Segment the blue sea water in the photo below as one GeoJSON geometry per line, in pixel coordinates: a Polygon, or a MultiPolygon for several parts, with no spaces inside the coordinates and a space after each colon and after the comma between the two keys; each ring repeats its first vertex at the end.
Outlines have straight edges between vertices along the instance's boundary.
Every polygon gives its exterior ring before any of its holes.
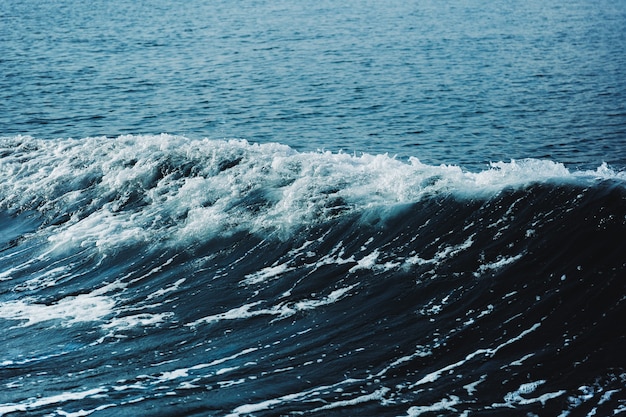
{"type": "Polygon", "coordinates": [[[0,4],[0,415],[67,416],[436,416],[539,416],[618,415],[626,413],[626,189],[626,3],[621,1],[356,1],[136,1],[3,0],[0,4]]]}
{"type": "Polygon", "coordinates": [[[0,133],[5,136],[25,134],[44,139],[169,133],[195,138],[229,139],[242,138],[252,142],[279,142],[301,150],[327,149],[415,157],[429,164],[459,164],[468,168],[483,168],[486,163],[523,158],[546,158],[584,168],[593,168],[604,162],[623,168],[626,158],[626,45],[626,6],[620,1],[456,1],[319,2],[263,1],[188,1],[183,4],[162,0],[131,2],[109,1],[5,1],[0,6],[1,26],[0,133]]]}

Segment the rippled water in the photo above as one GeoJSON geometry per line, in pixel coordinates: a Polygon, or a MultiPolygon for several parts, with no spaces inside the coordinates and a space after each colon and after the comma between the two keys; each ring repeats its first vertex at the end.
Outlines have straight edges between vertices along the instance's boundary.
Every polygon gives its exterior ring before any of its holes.
{"type": "Polygon", "coordinates": [[[40,138],[75,137],[166,132],[196,138],[244,138],[253,142],[280,142],[302,150],[323,149],[414,156],[427,163],[452,163],[475,169],[489,162],[527,157],[550,158],[581,168],[594,168],[604,161],[618,167],[626,166],[626,2],[580,0],[547,2],[477,1],[359,1],[341,2],[245,1],[239,2],[190,0],[183,3],[160,0],[129,2],[6,0],[0,6],[0,135],[28,134],[40,138]]]}

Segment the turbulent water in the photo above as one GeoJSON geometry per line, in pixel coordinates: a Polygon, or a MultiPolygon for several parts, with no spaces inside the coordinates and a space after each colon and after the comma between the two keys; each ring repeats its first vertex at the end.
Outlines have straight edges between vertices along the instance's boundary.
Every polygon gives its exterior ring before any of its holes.
{"type": "Polygon", "coordinates": [[[451,1],[329,2],[269,1],[108,2],[5,0],[0,7],[0,415],[57,416],[516,416],[626,416],[626,53],[626,8],[622,2],[576,0],[568,2],[451,1]]]}
{"type": "Polygon", "coordinates": [[[97,411],[104,415],[178,414],[219,415],[343,414],[416,416],[429,412],[470,415],[511,413],[509,409],[555,415],[573,410],[597,410],[600,415],[626,411],[624,340],[624,238],[626,231],[626,176],[603,166],[593,171],[572,172],[550,161],[530,160],[498,164],[475,174],[453,166],[427,166],[414,159],[406,163],[384,156],[300,153],[280,144],[255,145],[242,141],[195,141],[167,136],[53,141],[20,138],[1,141],[2,176],[11,179],[0,187],[2,215],[0,322],[3,338],[1,413],[24,410],[39,414],[82,415],[97,411]]]}

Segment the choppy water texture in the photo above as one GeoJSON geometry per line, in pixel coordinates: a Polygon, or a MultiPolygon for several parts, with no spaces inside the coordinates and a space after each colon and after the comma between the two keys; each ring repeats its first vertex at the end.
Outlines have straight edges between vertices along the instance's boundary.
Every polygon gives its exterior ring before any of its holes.
{"type": "Polygon", "coordinates": [[[272,416],[276,415],[353,416],[606,416],[626,414],[626,280],[626,75],[626,3],[620,2],[332,2],[90,2],[6,0],[0,8],[0,415],[67,416],[272,416]]]}
{"type": "Polygon", "coordinates": [[[408,164],[386,156],[299,152],[280,144],[253,145],[243,141],[197,141],[171,136],[128,136],[115,139],[39,140],[25,137],[0,141],[1,175],[9,180],[1,184],[0,309],[2,344],[0,414],[25,411],[37,415],[334,415],[387,415],[527,413],[566,415],[596,411],[603,416],[626,411],[624,340],[624,236],[626,232],[626,176],[603,165],[592,171],[570,171],[561,164],[533,159],[495,165],[477,174],[452,166],[428,166],[413,158],[408,164]]]}

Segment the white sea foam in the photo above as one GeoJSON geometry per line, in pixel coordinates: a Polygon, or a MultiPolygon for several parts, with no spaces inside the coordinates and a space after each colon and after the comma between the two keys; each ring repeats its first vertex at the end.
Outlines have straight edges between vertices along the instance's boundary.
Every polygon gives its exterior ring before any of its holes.
{"type": "Polygon", "coordinates": [[[482,172],[470,172],[453,165],[430,166],[413,157],[405,162],[385,155],[353,155],[325,152],[299,152],[280,144],[251,144],[245,141],[192,140],[176,136],[161,135],[157,136],[123,136],[115,139],[95,138],[46,141],[26,137],[0,138],[1,155],[0,177],[13,179],[0,183],[0,205],[11,210],[36,209],[46,213],[67,215],[65,223],[49,228],[49,240],[56,249],[89,245],[104,250],[110,247],[157,239],[181,243],[235,230],[289,232],[292,228],[345,213],[375,208],[382,216],[393,211],[393,207],[438,194],[475,198],[489,197],[506,188],[525,186],[534,182],[591,182],[604,179],[626,180],[626,172],[616,172],[605,164],[592,171],[571,171],[561,164],[546,160],[529,159],[494,163],[482,172]]]}
{"type": "Polygon", "coordinates": [[[354,272],[360,269],[372,269],[376,264],[376,262],[380,254],[379,250],[374,250],[373,252],[357,261],[357,264],[350,269],[349,272],[354,272]]]}
{"type": "Polygon", "coordinates": [[[225,388],[233,386],[242,384],[246,382],[246,378],[241,378],[236,380],[218,381],[217,384],[220,388],[225,388]]]}
{"type": "Polygon", "coordinates": [[[182,278],[178,280],[175,283],[168,287],[162,288],[149,295],[147,298],[148,300],[162,296],[171,292],[177,291],[179,289],[180,285],[184,283],[186,280],[186,278],[182,278]]]}
{"type": "Polygon", "coordinates": [[[37,408],[54,404],[80,400],[86,398],[93,397],[106,391],[104,388],[95,388],[86,391],[66,392],[60,394],[38,398],[32,398],[17,404],[0,404],[0,415],[15,412],[26,412],[37,408]]]}
{"type": "Polygon", "coordinates": [[[105,404],[92,409],[86,410],[82,409],[76,412],[67,412],[60,409],[56,410],[56,413],[61,416],[68,417],[84,417],[105,409],[118,406],[116,404],[105,404]]]}
{"type": "MultiPolygon", "coordinates": [[[[190,367],[177,369],[172,371],[165,371],[160,374],[157,379],[159,383],[187,377],[189,376],[189,372],[202,369],[214,367],[242,356],[248,355],[248,354],[259,349],[257,348],[248,348],[229,356],[218,359],[208,363],[201,363],[190,367]]],[[[230,367],[218,369],[215,373],[217,375],[236,369],[237,367],[230,367]]]]}
{"type": "Polygon", "coordinates": [[[429,413],[445,411],[451,411],[456,412],[457,410],[453,407],[461,402],[460,401],[459,397],[454,396],[450,396],[450,398],[444,398],[438,402],[431,405],[425,406],[413,406],[408,409],[407,413],[407,417],[417,417],[425,413],[429,413]]]}
{"type": "Polygon", "coordinates": [[[277,319],[283,319],[294,315],[302,311],[311,310],[323,306],[334,303],[347,296],[352,289],[357,286],[356,284],[346,287],[337,289],[328,294],[327,296],[315,299],[308,299],[292,302],[284,302],[268,308],[253,309],[263,303],[260,301],[249,303],[218,314],[207,316],[186,325],[193,327],[203,324],[208,324],[225,320],[236,320],[249,318],[259,316],[278,316],[277,319]]]}
{"type": "Polygon", "coordinates": [[[298,398],[298,394],[291,396],[284,396],[278,399],[272,399],[257,403],[253,404],[246,404],[239,406],[233,410],[233,412],[225,416],[227,417],[238,417],[242,415],[249,415],[256,412],[268,409],[273,406],[281,403],[288,400],[298,398]]]}
{"type": "MultiPolygon", "coordinates": [[[[284,395],[280,397],[270,399],[256,403],[250,404],[244,404],[237,407],[225,417],[238,417],[252,414],[259,411],[267,410],[274,406],[294,401],[302,401],[303,399],[314,398],[318,396],[320,392],[329,391],[340,389],[341,385],[350,384],[361,381],[349,378],[332,385],[324,386],[316,386],[308,390],[284,395]]],[[[385,390],[382,394],[387,392],[387,388],[380,388],[385,390]]],[[[375,395],[379,396],[378,390],[375,395]]],[[[376,400],[380,398],[372,398],[376,400]]]]}
{"type": "MultiPolygon", "coordinates": [[[[4,281],[12,279],[15,274],[27,268],[37,261],[34,259],[30,259],[30,260],[19,265],[10,268],[4,271],[0,272],[0,281],[4,281]]],[[[6,265],[11,265],[11,263],[7,261],[6,265]]]]}
{"type": "Polygon", "coordinates": [[[523,356],[523,357],[517,360],[510,363],[510,366],[522,366],[523,362],[528,359],[534,356],[536,354],[532,353],[530,353],[523,356]]]}
{"type": "Polygon", "coordinates": [[[246,276],[242,283],[246,285],[258,284],[267,280],[276,278],[277,277],[284,273],[295,269],[294,267],[290,267],[285,263],[281,264],[276,264],[272,266],[261,269],[261,270],[246,276]]]}
{"type": "Polygon", "coordinates": [[[215,373],[215,375],[221,375],[235,370],[241,368],[237,366],[233,367],[229,367],[218,369],[215,373]]]}
{"type": "Polygon", "coordinates": [[[69,296],[49,305],[38,303],[34,299],[28,298],[0,303],[0,318],[11,320],[25,321],[19,325],[22,327],[31,326],[43,322],[57,320],[64,326],[71,325],[76,323],[102,320],[107,316],[112,314],[115,305],[115,301],[112,297],[90,293],[91,294],[82,294],[75,296],[69,296]]]}
{"type": "Polygon", "coordinates": [[[463,242],[457,245],[447,245],[440,247],[437,253],[432,258],[428,259],[421,258],[418,254],[407,258],[404,262],[405,266],[416,265],[435,264],[435,265],[447,260],[450,258],[455,256],[463,251],[468,249],[472,246],[474,242],[473,240],[475,235],[471,235],[463,242]]]}
{"type": "Polygon", "coordinates": [[[464,385],[463,388],[467,390],[468,395],[472,396],[476,391],[476,387],[480,384],[486,380],[487,376],[488,375],[484,374],[482,375],[481,375],[480,379],[471,383],[464,385]]]}
{"type": "Polygon", "coordinates": [[[362,403],[374,401],[384,401],[385,395],[391,390],[386,387],[382,387],[377,390],[369,394],[365,394],[348,400],[335,401],[321,407],[311,410],[311,412],[323,411],[325,410],[343,407],[352,406],[362,403]]]}
{"type": "Polygon", "coordinates": [[[377,373],[375,376],[380,377],[384,376],[386,373],[404,363],[409,362],[413,360],[418,357],[426,357],[432,355],[432,350],[427,350],[422,346],[417,346],[417,350],[413,354],[401,357],[397,359],[377,373]]]}
{"type": "Polygon", "coordinates": [[[512,264],[516,262],[523,257],[523,254],[519,254],[514,256],[504,257],[500,257],[497,261],[481,265],[479,267],[478,271],[474,272],[474,275],[478,277],[479,276],[491,270],[496,270],[501,268],[507,265],[512,264]]]}
{"type": "Polygon", "coordinates": [[[539,380],[522,384],[521,384],[517,390],[506,394],[504,398],[504,403],[498,403],[492,404],[492,407],[506,407],[515,408],[516,405],[524,405],[539,402],[543,405],[549,400],[556,398],[566,393],[566,391],[562,390],[554,392],[546,393],[534,398],[527,398],[528,395],[533,393],[538,387],[546,382],[545,380],[539,380]]]}
{"type": "Polygon", "coordinates": [[[528,334],[540,327],[540,323],[535,323],[534,325],[520,333],[518,336],[512,338],[493,348],[479,349],[469,354],[463,359],[432,372],[426,375],[416,382],[410,385],[410,388],[414,388],[418,386],[431,383],[437,380],[444,374],[456,368],[477,357],[492,357],[502,348],[520,340],[528,334]]]}
{"type": "MultiPolygon", "coordinates": [[[[27,327],[46,322],[65,327],[71,326],[78,323],[93,322],[99,322],[101,328],[110,335],[137,327],[151,327],[160,325],[174,317],[172,312],[164,312],[155,314],[144,312],[136,314],[126,314],[134,309],[120,309],[118,305],[121,295],[127,285],[119,281],[115,281],[104,285],[88,293],[64,297],[56,302],[45,304],[32,297],[25,297],[21,299],[0,302],[0,319],[19,321],[16,327],[27,327]]],[[[54,271],[64,273],[65,269],[59,269],[54,271]]],[[[46,273],[46,277],[54,274],[46,273]]]]}
{"type": "Polygon", "coordinates": [[[156,326],[161,324],[169,319],[173,316],[173,313],[169,312],[163,313],[156,313],[158,314],[144,313],[120,317],[114,317],[105,324],[103,326],[104,329],[109,330],[121,331],[131,329],[137,327],[145,327],[156,326]]]}
{"type": "Polygon", "coordinates": [[[45,271],[41,271],[41,272],[25,282],[17,285],[13,287],[15,291],[35,290],[56,285],[57,282],[73,275],[71,271],[73,264],[69,264],[57,267],[53,267],[45,271]]]}
{"type": "Polygon", "coordinates": [[[133,243],[139,241],[148,241],[149,235],[145,229],[135,223],[131,217],[117,215],[105,208],[103,208],[84,219],[70,224],[65,227],[59,229],[47,239],[53,244],[53,249],[61,249],[69,247],[86,246],[93,246],[101,248],[108,248],[113,247],[121,243],[133,243]]]}

